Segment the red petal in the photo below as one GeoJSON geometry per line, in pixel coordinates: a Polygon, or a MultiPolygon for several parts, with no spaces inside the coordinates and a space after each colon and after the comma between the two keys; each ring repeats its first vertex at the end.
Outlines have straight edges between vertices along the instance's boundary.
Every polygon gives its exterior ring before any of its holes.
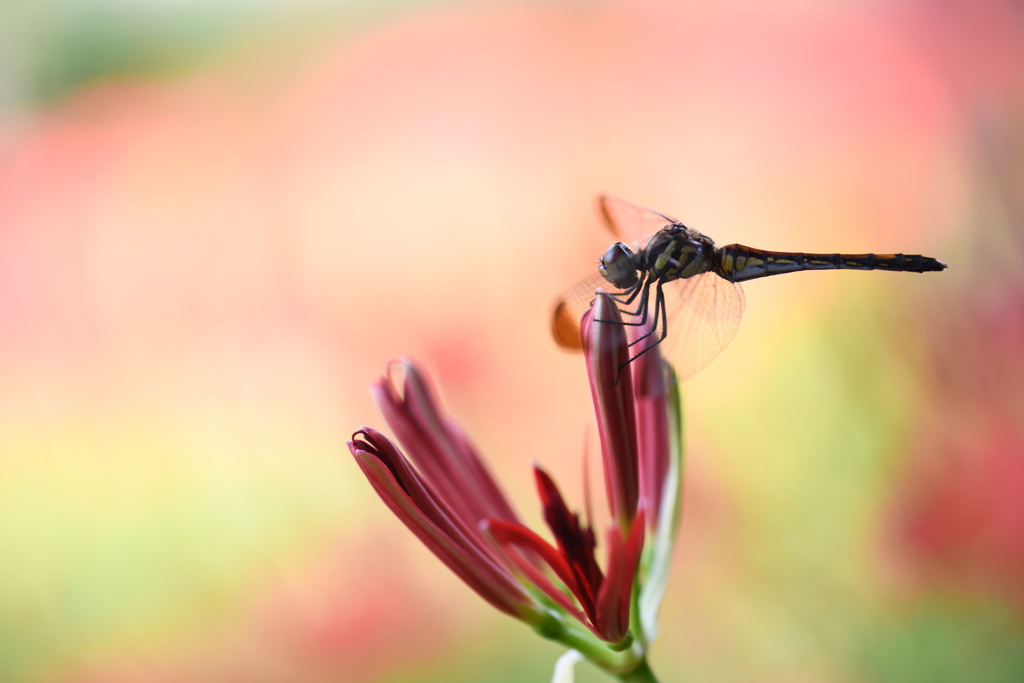
{"type": "MultiPolygon", "coordinates": [[[[608,532],[607,541],[609,557],[606,567],[607,575],[598,595],[596,606],[595,625],[607,641],[616,642],[624,637],[628,628],[628,618],[624,625],[619,610],[619,606],[624,586],[622,580],[625,573],[624,550],[620,530],[613,526],[608,532]]],[[[630,585],[627,590],[627,596],[632,589],[630,585]]]]}
{"type": "Polygon", "coordinates": [[[430,484],[474,534],[478,533],[477,523],[485,517],[519,520],[508,500],[482,460],[463,433],[445,414],[428,376],[410,360],[404,359],[396,363],[405,370],[404,392],[400,393],[391,379],[386,377],[373,386],[374,394],[387,422],[430,484]]]}
{"type": "MultiPolygon", "coordinates": [[[[559,551],[523,525],[496,520],[486,520],[481,524],[494,541],[503,547],[511,546],[519,548],[541,557],[551,568],[573,594],[579,597],[578,590],[568,566],[559,551]]],[[[593,617],[583,612],[533,564],[520,555],[509,553],[512,559],[534,585],[559,606],[591,630],[595,636],[604,639],[603,634],[593,625],[593,617]]]]}
{"type": "MultiPolygon", "coordinates": [[[[511,548],[518,548],[535,557],[541,555],[528,540],[516,536],[517,532],[508,527],[520,527],[519,532],[529,533],[529,530],[516,523],[511,523],[500,520],[483,520],[481,524],[481,530],[506,552],[509,558],[523,573],[529,580],[557,604],[585,624],[588,618],[569,598],[564,592],[552,583],[538,565],[519,552],[512,552],[511,548]]],[[[548,553],[556,551],[548,545],[548,553]]],[[[553,561],[559,561],[552,556],[553,561]]]]}
{"type": "Polygon", "coordinates": [[[531,551],[541,558],[546,563],[573,594],[579,595],[579,587],[568,563],[558,549],[551,545],[530,529],[520,524],[501,520],[484,520],[489,535],[501,546],[514,546],[531,551]]]}
{"type": "Polygon", "coordinates": [[[644,510],[640,508],[627,540],[623,545],[621,531],[614,527],[608,533],[608,549],[607,573],[598,595],[596,613],[596,625],[606,639],[612,642],[618,642],[627,635],[629,628],[629,618],[634,579],[644,538],[644,510]]]}
{"type": "Polygon", "coordinates": [[[624,559],[626,571],[623,580],[623,585],[630,588],[621,593],[619,607],[620,619],[627,629],[630,620],[631,588],[634,584],[645,539],[645,523],[646,509],[641,505],[627,540],[624,559]]]}
{"type": "Polygon", "coordinates": [[[583,493],[585,517],[588,528],[594,529],[594,518],[592,510],[591,480],[589,473],[589,460],[588,453],[589,439],[586,439],[583,455],[582,462],[583,493]]]}

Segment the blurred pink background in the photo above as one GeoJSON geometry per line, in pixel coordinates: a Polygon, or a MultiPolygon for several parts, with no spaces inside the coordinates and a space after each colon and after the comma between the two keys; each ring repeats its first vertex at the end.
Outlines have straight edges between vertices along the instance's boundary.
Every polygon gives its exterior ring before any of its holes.
{"type": "MultiPolygon", "coordinates": [[[[805,273],[747,284],[747,313],[735,343],[685,388],[688,452],[686,517],[652,664],[665,681],[1020,681],[1024,675],[1024,9],[1008,0],[847,3],[652,2],[131,5],[110,0],[49,1],[0,14],[0,233],[0,680],[80,683],[344,681],[376,682],[548,680],[559,649],[486,606],[426,551],[376,499],[343,444],[359,425],[384,426],[367,389],[394,356],[413,355],[431,371],[449,408],[473,436],[528,521],[539,521],[528,463],[541,460],[580,504],[579,467],[592,410],[582,360],[555,349],[547,320],[557,293],[591,272],[608,242],[593,205],[602,190],[674,215],[720,242],[783,250],[924,253],[949,263],[944,274],[805,273]]],[[[611,680],[581,664],[577,681],[611,680]]]]}

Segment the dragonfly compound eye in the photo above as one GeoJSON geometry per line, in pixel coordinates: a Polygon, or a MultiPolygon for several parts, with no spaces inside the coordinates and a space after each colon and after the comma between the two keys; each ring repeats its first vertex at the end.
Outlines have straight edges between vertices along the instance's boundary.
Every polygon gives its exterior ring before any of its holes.
{"type": "Polygon", "coordinates": [[[620,242],[611,246],[600,260],[599,271],[606,280],[618,289],[625,289],[634,285],[638,278],[634,253],[624,244],[620,242]]]}

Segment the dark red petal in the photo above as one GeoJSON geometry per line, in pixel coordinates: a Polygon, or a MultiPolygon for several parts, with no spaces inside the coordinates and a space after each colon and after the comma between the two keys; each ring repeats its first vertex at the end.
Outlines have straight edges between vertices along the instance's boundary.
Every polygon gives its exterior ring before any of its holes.
{"type": "Polygon", "coordinates": [[[502,611],[521,617],[539,609],[513,575],[496,557],[495,551],[477,534],[475,538],[468,536],[446,508],[423,483],[399,451],[382,435],[367,427],[355,434],[348,445],[358,464],[382,500],[417,537],[457,575],[483,598],[502,611]]]}
{"type": "Polygon", "coordinates": [[[599,293],[589,314],[584,316],[582,323],[582,333],[588,371],[598,422],[604,465],[606,486],[612,515],[622,529],[627,529],[635,514],[639,496],[637,438],[631,371],[628,367],[624,367],[630,356],[625,325],[619,324],[621,316],[613,301],[599,293]]]}
{"type": "Polygon", "coordinates": [[[591,531],[587,528],[581,526],[577,515],[570,512],[553,480],[536,463],[534,469],[539,495],[542,501],[544,518],[556,540],[560,549],[575,577],[579,590],[577,594],[584,609],[589,614],[593,613],[596,595],[603,577],[594,555],[595,540],[591,531]]]}

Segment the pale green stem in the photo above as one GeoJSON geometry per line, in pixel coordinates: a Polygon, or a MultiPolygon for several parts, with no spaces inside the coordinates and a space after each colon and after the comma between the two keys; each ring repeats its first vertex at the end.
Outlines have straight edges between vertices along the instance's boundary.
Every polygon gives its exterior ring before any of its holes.
{"type": "Polygon", "coordinates": [[[627,673],[618,675],[619,680],[625,683],[658,683],[656,678],[653,673],[648,664],[646,658],[640,660],[639,665],[627,673]]]}

